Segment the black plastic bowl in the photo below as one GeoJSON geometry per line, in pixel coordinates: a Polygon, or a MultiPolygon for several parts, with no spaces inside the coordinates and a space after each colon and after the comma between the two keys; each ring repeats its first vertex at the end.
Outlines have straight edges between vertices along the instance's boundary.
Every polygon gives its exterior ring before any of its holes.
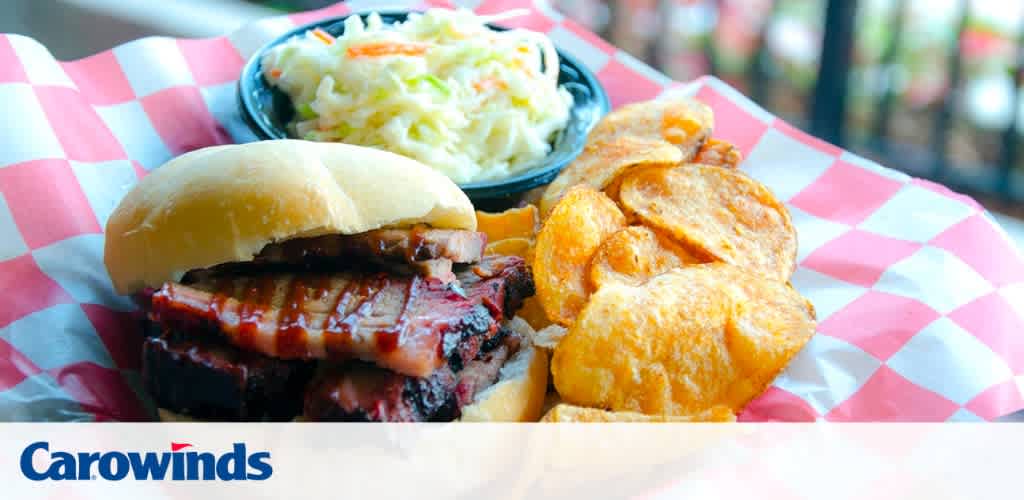
{"type": "MultiPolygon", "coordinates": [[[[610,108],[608,96],[593,73],[574,57],[558,49],[560,70],[558,83],[573,95],[574,101],[567,126],[554,137],[551,151],[543,160],[519,174],[501,180],[469,183],[459,185],[472,200],[493,204],[508,200],[525,191],[550,182],[571,161],[583,150],[587,133],[610,108]]],[[[295,112],[290,97],[272,86],[264,79],[261,68],[262,56],[266,51],[296,36],[318,27],[335,36],[343,34],[346,16],[328,19],[297,28],[268,43],[253,55],[242,70],[238,88],[239,105],[242,117],[255,135],[263,140],[289,138],[286,125],[293,117],[295,112]]],[[[389,24],[406,20],[408,11],[380,13],[384,23],[389,24]]],[[[497,26],[489,26],[497,31],[505,29],[497,26]]],[[[369,13],[362,13],[357,15],[366,17],[369,13]]]]}

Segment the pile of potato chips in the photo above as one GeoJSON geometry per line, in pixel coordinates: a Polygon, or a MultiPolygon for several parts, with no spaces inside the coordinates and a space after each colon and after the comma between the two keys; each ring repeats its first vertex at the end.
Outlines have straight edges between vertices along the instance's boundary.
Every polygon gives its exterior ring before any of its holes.
{"type": "Polygon", "coordinates": [[[478,213],[479,227],[490,236],[489,253],[521,255],[532,265],[537,292],[518,314],[538,330],[534,343],[554,351],[551,366],[555,389],[563,403],[553,408],[544,421],[669,421],[728,420],[767,387],[816,331],[813,306],[787,283],[796,264],[797,238],[789,213],[766,187],[737,169],[742,155],[730,143],[712,138],[713,116],[709,107],[686,97],[636,103],[611,113],[593,129],[584,152],[541,193],[538,203],[496,214],[478,213]]]}

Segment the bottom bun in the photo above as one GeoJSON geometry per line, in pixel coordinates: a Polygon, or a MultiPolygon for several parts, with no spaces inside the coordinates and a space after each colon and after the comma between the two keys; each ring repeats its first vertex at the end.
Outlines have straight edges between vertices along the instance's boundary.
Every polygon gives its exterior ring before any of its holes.
{"type": "Polygon", "coordinates": [[[525,321],[517,317],[505,325],[521,334],[524,342],[518,352],[501,368],[498,382],[477,394],[472,404],[462,408],[461,422],[536,422],[542,414],[547,388],[549,368],[547,352],[532,345],[533,330],[525,321]]]}

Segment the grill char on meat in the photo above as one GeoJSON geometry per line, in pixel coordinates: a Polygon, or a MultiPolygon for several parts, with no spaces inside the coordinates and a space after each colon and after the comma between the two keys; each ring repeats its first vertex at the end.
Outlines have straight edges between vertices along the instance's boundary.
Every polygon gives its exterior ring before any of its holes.
{"type": "Polygon", "coordinates": [[[303,390],[314,373],[314,363],[306,361],[286,361],[240,350],[214,338],[188,338],[167,330],[163,334],[145,339],[143,346],[143,378],[148,392],[160,406],[182,414],[223,421],[289,421],[301,411],[303,390]]]}
{"type": "Polygon", "coordinates": [[[495,382],[503,365],[519,347],[519,336],[503,331],[500,341],[487,350],[481,352],[478,358],[467,363],[458,373],[447,366],[437,370],[430,377],[420,378],[405,376],[365,363],[352,363],[335,366],[318,374],[310,384],[305,397],[304,416],[312,421],[355,421],[378,422],[450,421],[461,417],[461,408],[471,403],[477,393],[495,382]]]}
{"type": "MultiPolygon", "coordinates": [[[[151,297],[150,317],[175,330],[185,331],[199,328],[217,332],[237,347],[284,359],[361,359],[407,375],[425,377],[444,364],[466,337],[494,335],[503,310],[513,310],[520,305],[514,302],[533,293],[532,281],[523,259],[516,257],[489,257],[457,274],[458,282],[446,284],[438,280],[416,276],[370,275],[352,272],[310,273],[266,273],[243,276],[210,277],[190,285],[167,283],[151,297]]],[[[473,359],[475,351],[462,354],[464,359],[473,359]]]]}
{"type": "MultiPolygon", "coordinates": [[[[480,380],[491,379],[488,366],[498,370],[513,349],[503,343],[496,325],[520,306],[522,299],[533,294],[533,282],[522,260],[514,257],[491,257],[459,273],[459,282],[442,286],[436,280],[408,277],[392,277],[388,280],[427,283],[426,293],[413,296],[411,307],[379,294],[365,296],[357,310],[367,313],[350,322],[358,333],[365,328],[377,346],[377,331],[394,331],[394,324],[439,327],[425,330],[441,340],[433,350],[419,350],[441,363],[425,377],[405,376],[362,362],[347,362],[344,369],[329,369],[318,376],[316,387],[355,383],[363,397],[358,405],[338,399],[305,399],[316,418],[379,419],[382,415],[366,396],[372,394],[398,410],[388,413],[390,419],[405,418],[419,420],[456,418],[460,407],[472,399],[480,380]],[[380,380],[380,374],[388,374],[386,387],[402,386],[402,391],[395,393],[369,391],[358,380],[380,380]],[[437,321],[419,321],[417,316],[394,312],[403,308],[416,314],[432,314],[437,321]],[[338,374],[357,374],[353,382],[338,374]]],[[[314,361],[278,359],[232,345],[220,327],[242,317],[247,309],[263,309],[261,320],[269,318],[266,310],[279,319],[296,287],[275,280],[275,291],[268,307],[254,308],[245,304],[251,285],[266,277],[249,274],[249,278],[209,275],[185,288],[210,295],[208,302],[193,302],[184,307],[168,290],[182,285],[165,286],[146,301],[156,330],[162,333],[145,342],[143,372],[144,382],[160,407],[198,417],[228,420],[289,419],[301,410],[303,390],[312,376],[314,361]],[[242,299],[236,307],[225,307],[230,296],[242,299]],[[209,294],[219,288],[222,294],[209,294]]],[[[318,325],[307,312],[319,294],[307,292],[300,308],[302,320],[278,321],[273,332],[280,332],[280,326],[312,328],[318,325]]],[[[348,273],[349,285],[381,277],[348,273]]],[[[397,343],[390,352],[422,348],[422,343],[397,343]]]]}

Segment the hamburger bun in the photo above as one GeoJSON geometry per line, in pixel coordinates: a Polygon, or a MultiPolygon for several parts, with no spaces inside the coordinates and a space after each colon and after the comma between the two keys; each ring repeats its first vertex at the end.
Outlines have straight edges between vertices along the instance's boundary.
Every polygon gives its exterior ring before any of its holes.
{"type": "Polygon", "coordinates": [[[447,229],[476,230],[475,209],[464,193],[446,176],[414,160],[381,150],[336,143],[323,143],[293,140],[272,140],[246,144],[210,147],[188,153],[163,165],[144,178],[120,203],[107,221],[104,260],[117,293],[128,294],[180,278],[187,271],[225,263],[250,261],[266,244],[299,237],[310,237],[328,234],[356,234],[384,227],[402,227],[418,224],[447,229]]]}

